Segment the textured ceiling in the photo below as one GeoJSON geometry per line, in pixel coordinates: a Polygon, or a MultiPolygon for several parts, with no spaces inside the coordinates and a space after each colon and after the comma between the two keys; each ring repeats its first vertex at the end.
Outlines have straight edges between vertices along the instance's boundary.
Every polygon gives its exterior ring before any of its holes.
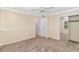
{"type": "Polygon", "coordinates": [[[26,13],[28,13],[34,15],[39,15],[37,16],[42,15],[46,15],[53,14],[64,11],[76,8],[77,7],[7,7],[7,8],[19,11],[26,13]],[[42,9],[44,12],[41,12],[42,9]]]}

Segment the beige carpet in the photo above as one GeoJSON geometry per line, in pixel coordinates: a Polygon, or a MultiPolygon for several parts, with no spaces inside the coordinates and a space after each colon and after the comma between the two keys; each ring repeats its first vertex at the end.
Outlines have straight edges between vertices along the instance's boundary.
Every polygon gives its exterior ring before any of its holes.
{"type": "Polygon", "coordinates": [[[35,38],[26,40],[19,42],[11,44],[4,46],[3,45],[0,49],[1,52],[74,52],[79,51],[79,44],[72,43],[62,40],[48,39],[41,37],[37,37],[35,38]]]}

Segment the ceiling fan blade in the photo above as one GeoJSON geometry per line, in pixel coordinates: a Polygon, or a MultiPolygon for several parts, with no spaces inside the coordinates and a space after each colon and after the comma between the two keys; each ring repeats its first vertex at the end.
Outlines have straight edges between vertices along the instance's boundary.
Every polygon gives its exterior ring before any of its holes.
{"type": "Polygon", "coordinates": [[[48,8],[43,8],[46,9],[53,9],[55,7],[46,7],[48,8]]]}
{"type": "Polygon", "coordinates": [[[33,11],[37,11],[41,9],[34,9],[36,10],[31,10],[33,11]]]}
{"type": "Polygon", "coordinates": [[[45,10],[44,13],[51,13],[49,11],[45,10]]]}
{"type": "Polygon", "coordinates": [[[38,11],[43,10],[43,7],[39,7],[38,9],[31,10],[34,11],[38,11]]]}
{"type": "Polygon", "coordinates": [[[37,9],[31,11],[40,11],[50,9],[55,8],[53,7],[40,7],[37,9]]]}

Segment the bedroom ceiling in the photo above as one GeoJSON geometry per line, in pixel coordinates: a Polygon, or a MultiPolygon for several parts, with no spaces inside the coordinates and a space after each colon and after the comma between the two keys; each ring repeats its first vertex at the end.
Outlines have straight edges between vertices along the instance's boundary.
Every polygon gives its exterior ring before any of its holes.
{"type": "Polygon", "coordinates": [[[28,14],[37,15],[38,16],[43,15],[47,15],[54,14],[65,11],[76,8],[77,7],[6,7],[6,8],[14,10],[28,14]]]}

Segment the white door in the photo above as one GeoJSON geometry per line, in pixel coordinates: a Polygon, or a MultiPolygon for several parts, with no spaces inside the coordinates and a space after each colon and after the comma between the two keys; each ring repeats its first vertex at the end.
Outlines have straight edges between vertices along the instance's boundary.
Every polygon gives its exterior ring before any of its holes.
{"type": "Polygon", "coordinates": [[[69,33],[70,37],[69,35],[70,39],[71,40],[79,42],[79,15],[76,16],[73,16],[69,17],[70,22],[69,23],[69,33]]]}
{"type": "Polygon", "coordinates": [[[40,18],[37,23],[37,29],[36,30],[38,35],[39,35],[43,37],[48,37],[48,30],[47,26],[48,28],[47,24],[47,20],[44,18],[40,18]]]}
{"type": "Polygon", "coordinates": [[[70,22],[70,40],[77,41],[79,42],[79,22],[70,22]]]}

